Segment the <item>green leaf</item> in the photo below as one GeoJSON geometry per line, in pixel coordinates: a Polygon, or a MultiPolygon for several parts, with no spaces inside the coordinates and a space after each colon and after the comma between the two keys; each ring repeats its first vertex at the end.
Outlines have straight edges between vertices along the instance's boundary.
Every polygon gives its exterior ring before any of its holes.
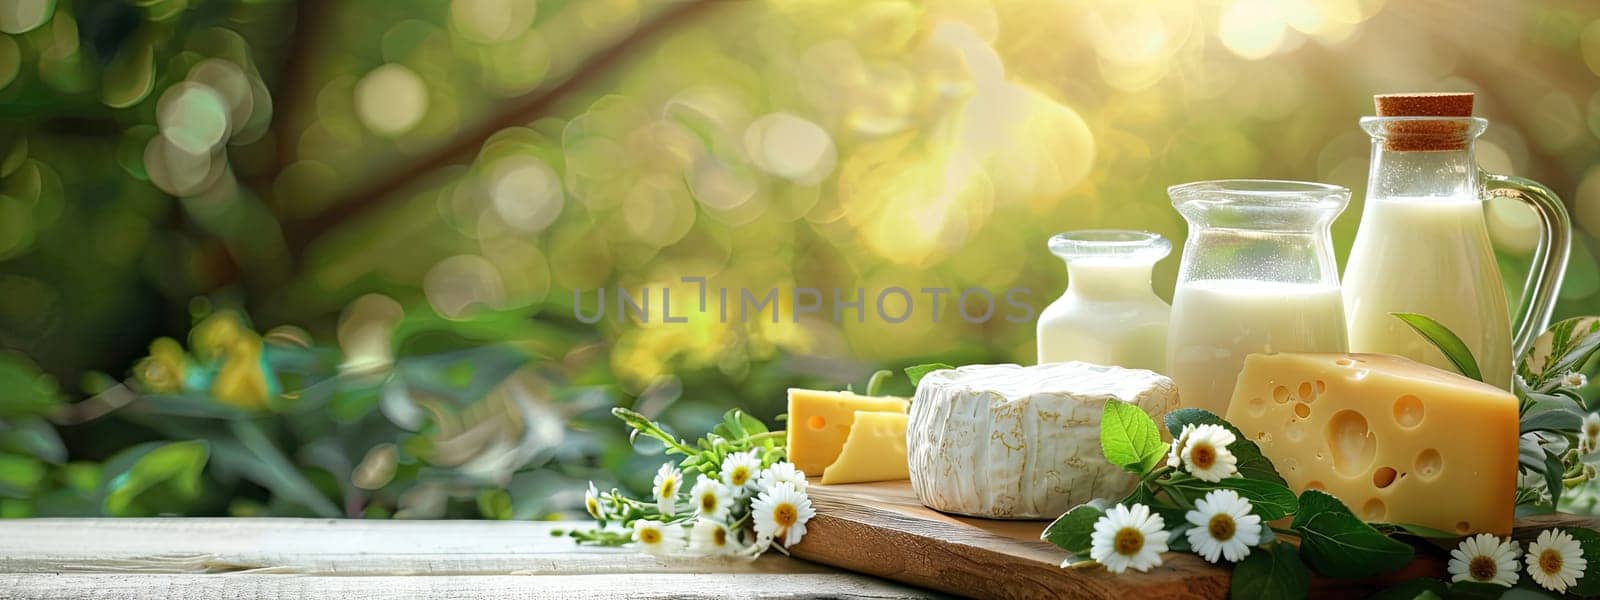
{"type": "Polygon", "coordinates": [[[1391,314],[1411,327],[1437,348],[1456,368],[1461,374],[1478,381],[1483,381],[1478,365],[1470,350],[1460,338],[1446,327],[1427,316],[1415,313],[1396,312],[1391,314]]]}
{"type": "Polygon", "coordinates": [[[54,464],[64,463],[67,458],[67,450],[53,426],[41,417],[23,417],[8,423],[0,419],[0,451],[29,455],[54,464]]]}
{"type": "Polygon", "coordinates": [[[1091,505],[1085,504],[1073,508],[1050,524],[1041,535],[1041,539],[1076,555],[1087,555],[1091,544],[1091,537],[1094,523],[1104,515],[1103,511],[1091,505]]]}
{"type": "Polygon", "coordinates": [[[1185,426],[1191,424],[1195,425],[1212,424],[1223,426],[1235,435],[1236,441],[1228,447],[1237,459],[1236,467],[1242,477],[1269,482],[1287,486],[1286,482],[1278,473],[1270,461],[1262,453],[1258,445],[1248,439],[1236,427],[1210,412],[1194,408],[1182,408],[1167,413],[1164,418],[1165,424],[1173,438],[1178,437],[1185,426]]]}
{"type": "MultiPolygon", "coordinates": [[[[177,498],[190,499],[199,495],[202,471],[209,457],[209,449],[205,441],[193,440],[180,442],[142,444],[122,451],[108,461],[104,474],[103,497],[100,503],[103,514],[110,516],[134,516],[155,512],[136,508],[135,504],[142,495],[162,488],[171,491],[177,498]]],[[[162,506],[159,510],[170,510],[178,508],[162,506]]]]}
{"type": "Polygon", "coordinates": [[[1552,498],[1558,504],[1563,490],[1563,479],[1564,467],[1560,458],[1549,449],[1544,448],[1545,460],[1544,478],[1552,498]]]}
{"type": "Polygon", "coordinates": [[[929,373],[934,371],[948,369],[954,369],[955,367],[951,365],[942,363],[929,363],[909,367],[904,370],[914,388],[918,385],[923,377],[929,373]]]}
{"type": "Polygon", "coordinates": [[[1387,534],[1404,533],[1418,538],[1431,539],[1442,539],[1455,540],[1462,537],[1458,534],[1418,525],[1409,524],[1377,523],[1372,525],[1387,534]]]}
{"type": "Polygon", "coordinates": [[[1534,348],[1540,348],[1548,335],[1550,343],[1547,350],[1531,352],[1520,360],[1519,369],[1534,387],[1541,387],[1547,382],[1579,368],[1600,348],[1600,317],[1571,317],[1555,324],[1536,340],[1534,348]],[[1532,364],[1537,358],[1541,364],[1537,373],[1532,372],[1532,364]]]}
{"type": "Polygon", "coordinates": [[[1108,462],[1141,475],[1149,472],[1166,453],[1167,445],[1162,442],[1159,431],[1154,421],[1144,411],[1134,404],[1113,399],[1107,401],[1103,409],[1100,426],[1102,452],[1108,462]]]}
{"type": "Polygon", "coordinates": [[[1302,544],[1300,549],[1307,562],[1322,575],[1338,578],[1365,578],[1397,570],[1407,565],[1413,557],[1414,549],[1409,545],[1390,538],[1358,518],[1336,497],[1318,490],[1306,490],[1300,497],[1300,507],[1290,527],[1301,534],[1302,544]]]}
{"type": "Polygon", "coordinates": [[[1307,597],[1310,585],[1310,574],[1293,546],[1283,542],[1277,542],[1268,547],[1258,548],[1236,566],[1232,575],[1229,595],[1234,598],[1246,598],[1258,600],[1298,599],[1307,597]]]}
{"type": "Polygon", "coordinates": [[[44,416],[55,410],[63,401],[54,378],[42,373],[32,361],[20,354],[0,351],[0,418],[23,416],[44,416]]]}
{"type": "Polygon", "coordinates": [[[1535,431],[1548,431],[1560,433],[1577,432],[1580,428],[1582,423],[1583,415],[1575,411],[1559,408],[1553,408],[1534,412],[1530,411],[1521,418],[1519,433],[1527,433],[1535,431]]]}
{"type": "Polygon", "coordinates": [[[513,506],[512,499],[509,493],[502,489],[484,489],[477,494],[476,503],[480,514],[485,518],[499,520],[508,520],[512,518],[513,512],[513,506]]]}
{"type": "Polygon", "coordinates": [[[31,499],[35,497],[47,474],[47,469],[41,461],[32,457],[4,453],[0,453],[0,498],[31,499]]]}
{"type": "Polygon", "coordinates": [[[1372,596],[1369,600],[1414,600],[1427,597],[1436,598],[1443,598],[1448,595],[1447,584],[1442,580],[1430,578],[1417,578],[1390,587],[1380,591],[1372,596]]]}
{"type": "Polygon", "coordinates": [[[888,370],[878,370],[870,377],[866,387],[866,396],[879,396],[883,385],[893,376],[893,372],[888,370]]]}
{"type": "Polygon", "coordinates": [[[1585,528],[1573,527],[1563,527],[1559,530],[1566,532],[1579,542],[1582,552],[1582,556],[1588,565],[1583,576],[1578,579],[1573,587],[1569,588],[1568,592],[1575,596],[1588,597],[1600,595],[1600,575],[1595,574],[1600,568],[1596,568],[1600,563],[1600,532],[1585,528]]]}
{"type": "Polygon", "coordinates": [[[274,496],[306,507],[319,516],[332,518],[344,516],[343,512],[296,468],[269,438],[255,421],[241,419],[228,422],[233,439],[220,439],[215,445],[218,463],[226,462],[249,479],[271,491],[274,496]]]}
{"type": "Polygon", "coordinates": [[[1254,480],[1246,478],[1227,478],[1214,483],[1192,478],[1185,478],[1165,485],[1179,488],[1185,497],[1198,498],[1215,489],[1229,489],[1238,492],[1240,496],[1250,501],[1254,508],[1254,512],[1267,522],[1297,513],[1298,502],[1293,491],[1285,486],[1267,481],[1254,480]]]}
{"type": "Polygon", "coordinates": [[[1453,582],[1449,587],[1447,598],[1454,600],[1498,600],[1509,591],[1507,587],[1485,582],[1469,581],[1453,582]]]}

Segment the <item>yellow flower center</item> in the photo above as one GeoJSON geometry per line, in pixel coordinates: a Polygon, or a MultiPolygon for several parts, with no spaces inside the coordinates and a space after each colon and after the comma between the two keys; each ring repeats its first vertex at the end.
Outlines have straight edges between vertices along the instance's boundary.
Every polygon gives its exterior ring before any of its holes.
{"type": "Polygon", "coordinates": [[[1117,531],[1113,539],[1114,548],[1117,553],[1126,556],[1132,556],[1138,553],[1143,548],[1145,541],[1145,536],[1139,529],[1131,527],[1126,527],[1117,531]]]}
{"type": "Polygon", "coordinates": [[[736,487],[742,486],[748,481],[750,474],[748,467],[738,466],[730,473],[730,483],[736,487]]]}
{"type": "Polygon", "coordinates": [[[661,485],[661,495],[664,497],[670,497],[676,494],[676,480],[673,478],[666,478],[661,485]]]}
{"type": "Polygon", "coordinates": [[[700,500],[700,505],[702,512],[709,513],[713,511],[717,508],[717,499],[715,495],[711,493],[703,493],[700,500]]]}
{"type": "Polygon", "coordinates": [[[661,542],[661,532],[655,529],[642,529],[639,534],[639,540],[643,543],[653,545],[661,542]]]}
{"type": "Polygon", "coordinates": [[[796,508],[791,503],[782,503],[773,508],[773,517],[775,522],[780,528],[785,530],[794,524],[797,520],[798,513],[796,508]]]}
{"type": "Polygon", "coordinates": [[[712,542],[718,547],[726,545],[727,539],[727,530],[720,527],[714,529],[711,536],[712,542]]]}
{"type": "Polygon", "coordinates": [[[1216,452],[1213,446],[1208,443],[1201,443],[1190,446],[1190,463],[1193,468],[1204,470],[1209,469],[1216,463],[1216,452]]]}
{"type": "Polygon", "coordinates": [[[591,516],[595,518],[600,518],[600,506],[598,500],[593,497],[588,497],[586,500],[586,509],[591,516]]]}
{"type": "Polygon", "coordinates": [[[1469,564],[1468,570],[1471,577],[1477,581],[1491,581],[1497,573],[1498,566],[1495,560],[1487,556],[1480,555],[1473,558],[1469,564]]]}
{"type": "Polygon", "coordinates": [[[1561,572],[1564,562],[1563,558],[1560,553],[1553,549],[1546,549],[1540,554],[1538,562],[1540,568],[1545,574],[1553,576],[1561,572]]]}
{"type": "Polygon", "coordinates": [[[1585,432],[1588,437],[1593,438],[1600,437],[1600,424],[1591,424],[1585,428],[1585,432]]]}
{"type": "Polygon", "coordinates": [[[1208,523],[1208,531],[1213,539],[1220,541],[1225,542],[1233,538],[1236,532],[1236,524],[1231,515],[1224,513],[1213,516],[1208,523]]]}

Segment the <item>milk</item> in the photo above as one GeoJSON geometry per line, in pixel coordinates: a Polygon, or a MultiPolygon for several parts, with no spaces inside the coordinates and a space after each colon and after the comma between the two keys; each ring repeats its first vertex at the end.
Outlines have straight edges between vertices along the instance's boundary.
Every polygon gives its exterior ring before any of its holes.
{"type": "Polygon", "coordinates": [[[1068,262],[1069,286],[1066,293],[1043,310],[1037,324],[1038,363],[1077,361],[1165,372],[1165,350],[1170,309],[1150,288],[1152,261],[1115,258],[1076,258],[1068,262]]]}
{"type": "Polygon", "coordinates": [[[1457,334],[1472,352],[1487,383],[1509,390],[1512,364],[1509,310],[1487,230],[1482,202],[1473,197],[1374,197],[1367,201],[1359,231],[1346,267],[1343,288],[1351,351],[1396,354],[1453,372],[1455,368],[1439,351],[1408,326],[1388,313],[1411,312],[1430,316],[1457,334]]]}
{"type": "Polygon", "coordinates": [[[1302,284],[1236,279],[1181,282],[1174,295],[1171,332],[1168,343],[1168,374],[1177,383],[1182,406],[1204,409],[1220,416],[1225,413],[1245,357],[1252,353],[1275,352],[1343,352],[1347,350],[1344,311],[1338,285],[1302,284]]]}

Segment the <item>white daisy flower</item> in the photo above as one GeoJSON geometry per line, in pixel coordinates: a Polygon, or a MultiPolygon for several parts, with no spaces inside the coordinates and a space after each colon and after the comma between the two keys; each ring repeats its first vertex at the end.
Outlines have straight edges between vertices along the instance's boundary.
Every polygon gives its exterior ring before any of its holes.
{"type": "Polygon", "coordinates": [[[1538,537],[1529,547],[1524,559],[1528,573],[1536,583],[1545,588],[1562,594],[1584,576],[1586,561],[1582,556],[1581,544],[1569,534],[1555,529],[1548,529],[1541,532],[1538,537]]]}
{"type": "Polygon", "coordinates": [[[1090,557],[1106,567],[1109,572],[1121,574],[1130,568],[1144,572],[1162,563],[1160,553],[1168,549],[1167,543],[1170,533],[1166,531],[1163,518],[1158,514],[1152,514],[1147,506],[1136,503],[1130,508],[1119,503],[1094,523],[1091,539],[1090,557]]]}
{"type": "Polygon", "coordinates": [[[654,479],[652,491],[657,502],[659,513],[665,516],[672,516],[676,513],[677,505],[677,495],[681,489],[682,475],[672,462],[667,462],[661,466],[654,479]]]}
{"type": "Polygon", "coordinates": [[[639,548],[650,554],[659,555],[665,555],[674,553],[682,549],[684,545],[684,532],[681,526],[666,524],[660,521],[641,519],[633,522],[632,538],[639,548]]]}
{"type": "Polygon", "coordinates": [[[780,483],[771,488],[760,492],[753,501],[751,506],[756,534],[759,539],[777,542],[786,547],[799,543],[806,532],[805,525],[816,514],[806,493],[796,489],[792,484],[780,483]]]}
{"type": "Polygon", "coordinates": [[[1221,426],[1213,424],[1205,424],[1197,427],[1188,439],[1181,451],[1182,462],[1190,473],[1201,480],[1216,482],[1237,473],[1237,459],[1226,447],[1237,439],[1233,433],[1221,426]]]}
{"type": "Polygon", "coordinates": [[[1173,440],[1169,452],[1166,465],[1171,468],[1177,468],[1181,466],[1181,457],[1182,451],[1189,437],[1193,432],[1195,428],[1195,424],[1186,424],[1182,429],[1178,437],[1173,440]]]}
{"type": "Polygon", "coordinates": [[[1561,380],[1561,385],[1566,388],[1579,388],[1587,385],[1587,377],[1582,373],[1574,371],[1565,374],[1561,380]]]}
{"type": "Polygon", "coordinates": [[[1209,492],[1195,503],[1195,510],[1188,511],[1185,516],[1186,520],[1193,525],[1186,534],[1191,546],[1196,553],[1212,563],[1218,562],[1219,555],[1231,562],[1237,562],[1250,555],[1250,547],[1260,544],[1262,527],[1260,516],[1251,513],[1253,507],[1250,502],[1233,490],[1221,489],[1209,492]]]}
{"type": "Polygon", "coordinates": [[[722,463],[722,481],[736,491],[741,491],[751,486],[758,475],[761,461],[754,449],[746,452],[734,453],[727,456],[722,463]]]}
{"type": "Polygon", "coordinates": [[[804,491],[808,488],[805,473],[796,468],[791,462],[777,462],[761,472],[757,480],[757,487],[764,490],[769,489],[780,483],[790,483],[796,490],[804,491]]]}
{"type": "Polygon", "coordinates": [[[702,518],[696,521],[689,534],[688,548],[690,553],[705,556],[711,556],[733,554],[740,550],[734,536],[724,523],[702,518]]]}
{"type": "Polygon", "coordinates": [[[588,513],[591,517],[597,520],[601,520],[604,518],[602,508],[600,502],[600,494],[592,481],[590,481],[585,496],[585,506],[588,513]]]}
{"type": "Polygon", "coordinates": [[[1485,533],[1465,538],[1450,554],[1451,558],[1448,563],[1448,571],[1452,576],[1452,582],[1469,581],[1487,583],[1508,587],[1514,585],[1519,578],[1518,556],[1521,548],[1515,540],[1507,539],[1503,542],[1493,535],[1485,533]]]}
{"type": "Polygon", "coordinates": [[[732,501],[732,491],[718,480],[709,478],[701,475],[692,489],[690,494],[691,500],[695,513],[701,517],[720,520],[725,518],[730,508],[732,501]]]}

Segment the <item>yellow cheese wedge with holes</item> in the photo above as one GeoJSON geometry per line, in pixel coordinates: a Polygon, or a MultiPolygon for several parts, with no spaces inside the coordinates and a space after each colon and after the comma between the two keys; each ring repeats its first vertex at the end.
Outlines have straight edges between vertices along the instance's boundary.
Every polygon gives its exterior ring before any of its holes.
{"type": "Polygon", "coordinates": [[[853,483],[910,479],[906,450],[906,430],[908,414],[901,412],[877,412],[855,411],[853,424],[836,460],[823,471],[821,482],[825,484],[853,483]]]}
{"type": "Polygon", "coordinates": [[[1281,353],[1247,356],[1225,418],[1259,446],[1293,490],[1320,489],[1339,497],[1356,515],[1367,521],[1421,525],[1464,535],[1479,532],[1508,535],[1512,527],[1519,438],[1518,400],[1505,390],[1394,355],[1281,353]]]}
{"type": "MultiPolygon", "coordinates": [[[[811,390],[792,388],[788,390],[787,459],[811,477],[820,474],[837,459],[850,433],[857,411],[906,413],[910,402],[904,398],[863,396],[848,392],[811,390]]],[[[905,461],[903,451],[900,460],[905,461]]]]}

